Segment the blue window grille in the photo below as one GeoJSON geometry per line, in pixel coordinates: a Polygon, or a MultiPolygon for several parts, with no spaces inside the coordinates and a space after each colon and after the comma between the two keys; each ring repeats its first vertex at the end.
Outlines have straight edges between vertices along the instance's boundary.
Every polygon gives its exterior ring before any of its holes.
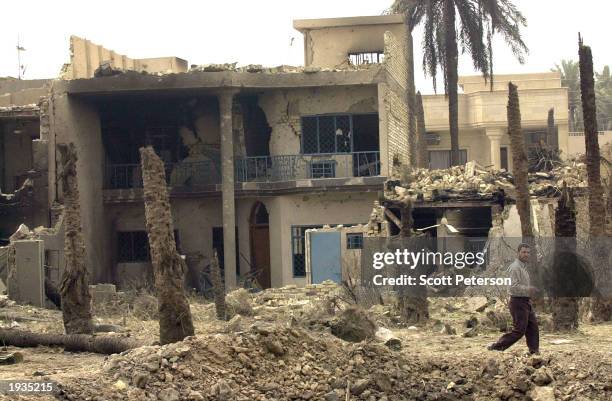
{"type": "Polygon", "coordinates": [[[320,116],[314,116],[302,117],[302,154],[348,153],[352,151],[353,115],[322,115],[320,116]]]}
{"type": "Polygon", "coordinates": [[[334,178],[336,175],[336,160],[319,160],[315,161],[310,161],[310,178],[334,178]]]}

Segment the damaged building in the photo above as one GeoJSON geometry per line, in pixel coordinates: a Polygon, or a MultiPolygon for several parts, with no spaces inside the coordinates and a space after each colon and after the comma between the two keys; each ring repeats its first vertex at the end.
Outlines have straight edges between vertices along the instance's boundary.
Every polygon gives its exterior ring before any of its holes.
{"type": "MultiPolygon", "coordinates": [[[[0,184],[4,193],[16,191],[32,175],[35,206],[24,206],[26,218],[14,211],[2,219],[0,238],[8,238],[20,225],[56,227],[50,237],[61,231],[55,205],[61,204],[61,164],[56,146],[74,142],[78,156],[77,166],[83,230],[91,281],[109,282],[125,288],[153,282],[145,223],[139,148],[150,144],[164,161],[171,201],[177,247],[188,263],[188,287],[203,289],[202,273],[209,266],[214,250],[219,252],[227,286],[235,287],[239,277],[257,269],[261,287],[275,287],[290,284],[303,285],[330,277],[316,270],[330,268],[306,258],[306,230],[330,225],[367,223],[386,180],[410,163],[406,93],[408,82],[405,29],[400,15],[375,16],[294,21],[294,27],[304,35],[304,66],[267,68],[256,64],[237,68],[235,64],[190,66],[180,58],[131,59],[83,39],[71,36],[71,63],[64,67],[61,79],[37,84],[47,98],[33,106],[0,108],[2,171],[0,184]],[[27,153],[28,158],[17,156],[15,145],[27,153]]],[[[547,111],[555,108],[556,134],[553,145],[565,152],[568,146],[567,117],[567,90],[556,73],[497,76],[492,92],[481,77],[460,77],[463,93],[458,97],[461,159],[512,170],[506,126],[507,81],[519,84],[527,140],[539,144],[547,128],[547,111]]],[[[443,168],[450,166],[450,144],[447,103],[443,95],[424,96],[430,167],[443,168]]],[[[473,207],[474,217],[474,236],[486,235],[492,224],[491,203],[440,204],[432,200],[415,206],[416,227],[438,224],[446,209],[473,207]]],[[[359,232],[350,232],[350,238],[321,242],[331,250],[359,246],[359,232]]]]}

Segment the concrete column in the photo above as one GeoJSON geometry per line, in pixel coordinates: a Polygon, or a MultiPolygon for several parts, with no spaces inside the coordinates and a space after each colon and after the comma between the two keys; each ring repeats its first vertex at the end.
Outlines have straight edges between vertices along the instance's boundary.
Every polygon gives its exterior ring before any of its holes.
{"type": "Polygon", "coordinates": [[[221,157],[222,185],[222,210],[223,228],[225,289],[228,291],[236,287],[237,283],[236,276],[236,256],[235,229],[236,225],[235,210],[234,183],[234,154],[232,112],[233,99],[235,91],[231,90],[223,91],[218,94],[220,117],[221,157]]]}
{"type": "Polygon", "coordinates": [[[490,164],[494,166],[497,170],[501,168],[501,156],[500,149],[501,139],[504,133],[504,128],[494,127],[496,128],[486,128],[486,135],[489,141],[490,147],[490,164]]]}

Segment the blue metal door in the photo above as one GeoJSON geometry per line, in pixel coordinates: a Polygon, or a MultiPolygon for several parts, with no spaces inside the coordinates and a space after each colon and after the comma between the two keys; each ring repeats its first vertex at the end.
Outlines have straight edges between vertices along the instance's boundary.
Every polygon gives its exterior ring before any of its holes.
{"type": "Polygon", "coordinates": [[[330,280],[337,282],[341,282],[341,255],[340,250],[341,238],[339,232],[310,232],[310,254],[312,277],[312,284],[320,283],[326,280],[330,280]]]}

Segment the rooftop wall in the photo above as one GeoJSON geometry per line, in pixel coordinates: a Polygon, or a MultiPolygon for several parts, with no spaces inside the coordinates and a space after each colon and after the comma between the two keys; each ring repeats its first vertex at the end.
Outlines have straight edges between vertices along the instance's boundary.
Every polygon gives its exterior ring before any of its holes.
{"type": "Polygon", "coordinates": [[[109,62],[113,68],[124,70],[129,70],[152,73],[175,73],[186,72],[188,69],[187,61],[176,57],[168,57],[137,59],[133,59],[124,55],[119,54],[112,50],[107,49],[100,45],[95,44],[88,40],[75,36],[70,37],[71,60],[70,64],[66,67],[62,75],[63,78],[68,79],[90,78],[94,76],[95,71],[103,62],[109,62]]]}

